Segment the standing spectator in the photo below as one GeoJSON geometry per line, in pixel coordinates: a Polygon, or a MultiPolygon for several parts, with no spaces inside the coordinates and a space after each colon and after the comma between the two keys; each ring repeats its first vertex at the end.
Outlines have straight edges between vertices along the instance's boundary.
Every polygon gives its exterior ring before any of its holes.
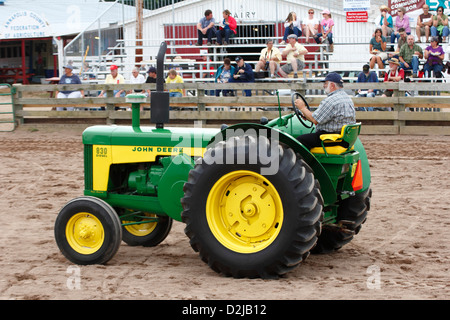
{"type": "Polygon", "coordinates": [[[216,33],[217,41],[217,45],[222,45],[222,38],[225,37],[225,39],[223,43],[224,45],[228,45],[229,41],[231,35],[235,36],[237,34],[236,30],[237,26],[237,22],[236,21],[231,15],[230,11],[228,10],[224,10],[223,13],[223,19],[224,17],[222,24],[224,26],[220,26],[220,28],[216,33]]]}
{"type": "MultiPolygon", "coordinates": [[[[228,83],[231,77],[235,74],[235,70],[234,66],[231,66],[231,62],[229,58],[225,58],[224,60],[224,64],[219,67],[216,72],[215,77],[215,82],[218,83],[228,83]]],[[[223,96],[229,96],[231,91],[229,90],[215,90],[215,95],[220,97],[220,93],[221,91],[223,96]]]]}
{"type": "MultiPolygon", "coordinates": [[[[118,73],[118,66],[116,65],[111,65],[110,70],[110,74],[108,75],[107,76],[105,80],[105,84],[125,84],[125,80],[123,76],[118,73]]],[[[114,97],[118,97],[125,96],[125,91],[123,90],[114,90],[114,97]]],[[[99,97],[103,97],[105,92],[105,90],[103,90],[99,95],[99,97]]]]}
{"type": "MultiPolygon", "coordinates": [[[[242,57],[238,56],[235,60],[237,64],[237,69],[236,67],[235,72],[233,75],[229,80],[230,83],[250,83],[254,82],[254,74],[251,66],[247,63],[246,64],[244,60],[242,57]]],[[[243,90],[243,94],[246,96],[251,96],[251,90],[243,90]]]]}
{"type": "Polygon", "coordinates": [[[204,12],[204,17],[200,19],[197,25],[198,40],[196,44],[197,46],[201,46],[203,42],[203,38],[207,37],[207,45],[210,46],[212,42],[212,37],[215,36],[216,32],[215,25],[215,20],[213,17],[212,11],[208,9],[204,12]]]}
{"type": "Polygon", "coordinates": [[[283,58],[285,55],[287,63],[283,66],[281,68],[279,71],[280,75],[285,78],[292,72],[294,73],[294,78],[298,78],[297,72],[303,69],[305,65],[305,54],[309,53],[305,47],[297,42],[297,36],[293,34],[288,36],[289,43],[283,51],[282,54],[283,58]]]}
{"type": "MultiPolygon", "coordinates": [[[[59,83],[60,84],[81,84],[81,81],[79,77],[75,74],[73,74],[73,66],[71,65],[67,65],[63,67],[64,69],[64,75],[60,78],[59,83]]],[[[68,91],[56,91],[56,98],[60,99],[63,98],[83,98],[84,96],[84,90],[76,91],[70,91],[66,90],[68,91]]],[[[75,107],[66,107],[67,112],[68,111],[73,111],[75,107]]],[[[63,111],[65,107],[57,107],[56,110],[59,111],[63,111]]]]}
{"type": "Polygon", "coordinates": [[[314,17],[314,10],[309,8],[308,13],[308,17],[303,20],[304,24],[303,25],[303,29],[305,33],[306,37],[306,43],[310,42],[309,41],[309,37],[311,36],[313,37],[318,33],[319,29],[319,21],[318,19],[314,17]]]}
{"type": "Polygon", "coordinates": [[[298,37],[297,38],[301,36],[302,34],[301,28],[302,24],[300,19],[297,16],[295,12],[290,12],[287,17],[284,24],[285,30],[283,38],[283,41],[279,44],[283,45],[286,44],[287,39],[289,35],[294,34],[298,37]]]}
{"type": "Polygon", "coordinates": [[[274,42],[271,38],[266,43],[267,47],[261,50],[261,54],[260,55],[259,60],[255,68],[256,73],[262,70],[269,71],[271,76],[275,78],[276,71],[278,70],[281,60],[282,62],[282,57],[281,53],[279,49],[273,46],[274,42]]]}
{"type": "MultiPolygon", "coordinates": [[[[170,69],[168,73],[168,76],[166,80],[166,83],[170,84],[171,83],[184,83],[184,82],[181,76],[176,73],[178,72],[174,69],[170,69]]],[[[169,92],[169,97],[182,97],[185,93],[184,89],[170,89],[169,92]]]]}
{"type": "MultiPolygon", "coordinates": [[[[357,83],[368,83],[366,82],[376,83],[378,82],[378,78],[375,72],[374,71],[370,71],[370,66],[367,64],[363,66],[363,70],[358,76],[357,83]]],[[[372,89],[358,89],[356,97],[375,97],[376,93],[377,93],[376,90],[372,89]]],[[[359,111],[366,111],[366,107],[360,107],[356,109],[359,111]]],[[[373,111],[373,107],[367,107],[368,112],[369,111],[373,111]]]]}
{"type": "Polygon", "coordinates": [[[386,51],[386,39],[382,34],[382,29],[378,27],[375,31],[374,36],[370,41],[369,48],[372,55],[370,59],[370,69],[373,69],[375,65],[376,62],[380,70],[384,70],[384,61],[388,59],[388,54],[384,51],[386,51]]]}
{"type": "Polygon", "coordinates": [[[422,48],[418,45],[414,43],[414,36],[410,34],[407,38],[407,43],[403,45],[400,49],[399,55],[399,59],[401,63],[401,68],[405,70],[413,69],[413,77],[417,77],[418,72],[419,68],[419,59],[423,58],[423,53],[422,48]]]}
{"type": "MultiPolygon", "coordinates": [[[[140,71],[138,67],[134,67],[132,71],[132,74],[130,78],[130,83],[133,84],[141,84],[145,83],[146,80],[143,75],[138,72],[140,71]]],[[[141,88],[137,90],[130,90],[127,92],[128,94],[133,93],[133,92],[138,93],[142,92],[141,88]]]]}
{"type": "Polygon", "coordinates": [[[406,14],[406,10],[403,6],[398,8],[398,13],[395,19],[395,27],[396,31],[391,32],[391,43],[395,43],[395,40],[400,38],[399,31],[400,28],[404,28],[405,31],[407,35],[410,35],[411,33],[409,18],[406,14]]]}
{"type": "Polygon", "coordinates": [[[428,60],[426,62],[424,65],[424,70],[425,74],[428,74],[428,77],[431,77],[431,70],[434,74],[434,77],[438,78],[442,78],[443,62],[445,55],[443,48],[439,45],[438,38],[432,35],[431,40],[431,45],[425,49],[424,58],[428,60]]]}
{"type": "MultiPolygon", "coordinates": [[[[384,81],[385,82],[399,82],[403,80],[404,78],[404,70],[400,68],[400,62],[395,58],[391,58],[389,61],[389,71],[385,74],[384,81]]],[[[391,97],[393,94],[393,90],[390,89],[386,89],[383,94],[382,97],[391,97]]]]}
{"type": "Polygon", "coordinates": [[[323,10],[322,12],[323,20],[321,21],[322,33],[319,33],[314,36],[314,38],[317,44],[325,42],[327,38],[330,45],[330,51],[333,51],[333,47],[332,30],[334,23],[333,19],[331,18],[331,14],[329,10],[323,10]],[[320,37],[323,37],[323,40],[320,39],[320,37]]]}
{"type": "Polygon", "coordinates": [[[446,41],[446,37],[449,35],[448,16],[444,14],[444,8],[440,5],[437,9],[437,13],[433,18],[433,25],[431,28],[431,35],[434,36],[441,36],[444,43],[446,41]]]}
{"type": "Polygon", "coordinates": [[[423,8],[423,14],[419,15],[417,19],[416,33],[418,41],[416,42],[421,43],[421,36],[425,34],[426,40],[425,38],[426,43],[429,43],[430,29],[433,24],[433,16],[429,11],[429,6],[425,3],[422,8],[423,8]]]}
{"type": "Polygon", "coordinates": [[[382,5],[381,7],[380,5],[380,13],[381,13],[375,20],[376,29],[381,27],[383,36],[387,37],[391,35],[393,31],[393,19],[391,15],[389,13],[389,9],[386,5],[382,5]]]}

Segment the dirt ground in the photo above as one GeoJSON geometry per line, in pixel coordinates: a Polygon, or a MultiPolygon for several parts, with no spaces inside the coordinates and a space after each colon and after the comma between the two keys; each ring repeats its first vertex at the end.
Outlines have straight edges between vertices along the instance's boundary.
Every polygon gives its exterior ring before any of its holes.
{"type": "Polygon", "coordinates": [[[83,147],[81,141],[81,129],[57,129],[22,127],[11,133],[0,133],[0,207],[4,209],[0,217],[0,299],[155,299],[174,300],[233,299],[238,300],[357,299],[448,299],[450,295],[450,136],[361,136],[371,162],[373,197],[368,219],[352,242],[335,253],[322,255],[311,255],[302,265],[279,280],[238,280],[221,276],[209,269],[191,248],[182,223],[176,222],[167,239],[155,248],[130,247],[123,243],[115,257],[106,265],[76,266],[65,259],[59,251],[54,240],[53,227],[58,212],[64,203],[83,194],[83,147]]]}

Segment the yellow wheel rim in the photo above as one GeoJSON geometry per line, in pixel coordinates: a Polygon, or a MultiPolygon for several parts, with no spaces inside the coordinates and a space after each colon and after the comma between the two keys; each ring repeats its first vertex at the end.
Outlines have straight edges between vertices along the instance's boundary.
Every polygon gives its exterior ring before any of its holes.
{"type": "Polygon", "coordinates": [[[283,221],[283,213],[282,202],[276,189],[266,178],[256,172],[242,170],[229,173],[220,178],[214,185],[208,195],[206,207],[206,215],[209,228],[217,240],[228,249],[241,253],[254,253],[262,250],[267,247],[278,237],[283,221]]]}
{"type": "MultiPolygon", "coordinates": [[[[135,236],[140,237],[148,235],[152,233],[156,227],[158,223],[153,221],[153,222],[138,224],[128,225],[123,227],[129,232],[129,233],[135,236]]],[[[145,216],[151,217],[153,218],[158,216],[155,214],[145,213],[145,216]]],[[[122,223],[130,223],[134,221],[132,221],[122,221],[122,223]]]]}
{"type": "Polygon", "coordinates": [[[105,235],[104,229],[102,223],[92,214],[84,212],[80,212],[71,217],[66,226],[66,238],[72,249],[81,254],[88,255],[96,252],[102,245],[104,241],[105,235]]]}

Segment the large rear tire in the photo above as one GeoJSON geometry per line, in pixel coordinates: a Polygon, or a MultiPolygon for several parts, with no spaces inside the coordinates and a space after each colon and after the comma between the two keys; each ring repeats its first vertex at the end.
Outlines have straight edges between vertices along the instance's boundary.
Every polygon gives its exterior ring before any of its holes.
{"type": "Polygon", "coordinates": [[[201,259],[217,272],[237,278],[277,278],[296,267],[306,258],[316,242],[321,229],[323,202],[319,186],[309,166],[302,160],[297,158],[292,149],[278,145],[279,170],[272,175],[261,175],[261,168],[267,166],[259,155],[258,145],[265,144],[265,150],[270,150],[268,139],[263,137],[240,136],[231,138],[206,151],[202,160],[190,173],[184,189],[182,220],[186,223],[185,233],[189,237],[192,248],[199,253],[201,259]],[[220,160],[235,159],[238,150],[243,163],[235,164],[228,164],[224,161],[212,161],[219,154],[224,155],[220,160]],[[257,156],[249,150],[257,151],[257,156]]]}
{"type": "Polygon", "coordinates": [[[114,209],[108,204],[99,198],[91,197],[79,197],[68,202],[60,211],[55,222],[54,230],[56,243],[64,256],[73,263],[81,265],[98,264],[103,264],[110,260],[118,251],[122,238],[120,221],[114,209]]]}

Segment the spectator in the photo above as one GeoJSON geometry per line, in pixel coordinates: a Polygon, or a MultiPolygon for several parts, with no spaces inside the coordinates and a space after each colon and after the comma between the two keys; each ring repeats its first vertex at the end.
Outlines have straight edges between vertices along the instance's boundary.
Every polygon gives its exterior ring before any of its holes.
{"type": "Polygon", "coordinates": [[[431,70],[434,74],[434,77],[438,78],[442,78],[443,62],[445,57],[445,53],[442,47],[439,46],[438,37],[432,36],[431,39],[431,45],[426,48],[424,54],[424,58],[428,60],[426,62],[424,65],[424,70],[425,74],[431,77],[431,70]]]}
{"type": "MultiPolygon", "coordinates": [[[[166,83],[170,84],[171,83],[184,83],[184,82],[181,76],[176,73],[178,72],[174,69],[170,69],[168,73],[168,76],[166,80],[166,83]]],[[[181,97],[185,94],[185,90],[183,89],[170,89],[169,92],[169,97],[181,97]]]]}
{"type": "Polygon", "coordinates": [[[303,20],[304,24],[302,26],[306,36],[306,43],[310,42],[309,41],[309,37],[312,36],[314,37],[318,32],[319,30],[319,24],[320,24],[318,19],[314,17],[314,10],[309,8],[308,13],[308,17],[303,20]]]}
{"type": "MultiPolygon", "coordinates": [[[[132,74],[130,78],[130,83],[133,84],[141,84],[145,83],[146,80],[143,75],[138,72],[140,71],[138,67],[134,67],[132,71],[132,74]]],[[[130,90],[127,92],[128,94],[133,93],[133,92],[138,93],[142,92],[141,88],[137,90],[130,90]]]]}
{"type": "Polygon", "coordinates": [[[216,45],[222,45],[222,38],[225,37],[225,39],[223,43],[224,45],[228,45],[229,41],[231,35],[235,36],[237,34],[236,30],[237,26],[237,22],[236,21],[231,15],[230,11],[228,10],[224,10],[223,13],[223,18],[222,26],[220,26],[220,28],[216,33],[217,41],[216,45]]]}
{"type": "MultiPolygon", "coordinates": [[[[105,80],[105,84],[125,84],[125,80],[123,76],[118,73],[118,66],[116,65],[111,65],[110,70],[110,74],[108,75],[107,76],[105,80]]],[[[114,97],[118,97],[125,96],[125,91],[123,90],[114,90],[114,97]]],[[[105,92],[105,90],[103,90],[99,95],[99,97],[103,97],[105,92]]]]}
{"type": "Polygon", "coordinates": [[[411,35],[411,30],[409,21],[409,17],[406,14],[406,10],[403,6],[398,8],[398,13],[395,19],[395,28],[397,31],[394,30],[391,34],[391,43],[395,43],[395,40],[400,38],[399,29],[402,28],[404,29],[407,35],[411,35]]]}
{"type": "MultiPolygon", "coordinates": [[[[64,69],[64,75],[60,78],[59,83],[60,84],[81,84],[81,81],[79,77],[75,74],[73,74],[73,66],[71,65],[67,65],[63,67],[64,69]]],[[[63,91],[56,91],[56,98],[60,99],[63,98],[83,98],[84,96],[84,90],[76,91],[72,91],[67,90],[63,91]]],[[[66,107],[67,112],[68,111],[73,111],[75,107],[66,107]]],[[[59,111],[63,111],[65,107],[57,107],[56,110],[59,111]]]]}
{"type": "Polygon", "coordinates": [[[434,36],[441,36],[444,43],[446,41],[446,37],[449,35],[448,16],[444,14],[444,8],[440,5],[437,9],[437,13],[433,18],[433,25],[431,28],[431,35],[434,36]]]}
{"type": "MultiPolygon", "coordinates": [[[[229,80],[230,83],[244,83],[248,82],[249,83],[254,82],[254,74],[251,66],[247,63],[246,64],[244,60],[242,57],[238,56],[235,60],[237,64],[237,67],[233,75],[229,80]]],[[[251,90],[243,90],[243,94],[246,96],[251,96],[251,90]]]]}
{"type": "Polygon", "coordinates": [[[380,13],[381,13],[375,20],[376,29],[377,28],[381,28],[383,36],[386,37],[391,35],[393,31],[393,19],[391,15],[389,13],[389,9],[386,5],[382,5],[381,7],[380,5],[380,13]]]}
{"type": "Polygon", "coordinates": [[[399,59],[401,63],[401,68],[405,70],[413,69],[413,77],[417,77],[419,66],[419,59],[423,58],[423,53],[422,48],[418,45],[414,43],[414,36],[410,34],[407,38],[407,43],[403,45],[400,49],[399,55],[399,59]]]}
{"type": "Polygon", "coordinates": [[[288,37],[289,35],[294,34],[298,37],[297,38],[301,36],[302,34],[301,28],[302,24],[300,19],[298,19],[296,13],[294,12],[290,12],[287,17],[284,24],[285,30],[283,38],[283,41],[279,44],[284,45],[285,45],[288,37]]]}
{"type": "Polygon", "coordinates": [[[332,18],[331,19],[331,14],[329,10],[323,10],[322,12],[323,20],[321,21],[322,33],[319,33],[314,36],[314,38],[317,44],[325,42],[327,38],[330,45],[330,51],[334,51],[333,50],[332,29],[334,25],[334,22],[332,18]],[[320,37],[323,37],[323,40],[320,39],[320,37]]]}
{"type": "Polygon", "coordinates": [[[262,70],[270,71],[270,76],[275,77],[276,72],[279,68],[280,62],[282,61],[282,57],[281,53],[279,49],[273,46],[274,42],[271,38],[266,43],[267,47],[262,49],[260,55],[259,60],[255,68],[256,73],[262,70]]]}
{"type": "Polygon", "coordinates": [[[425,38],[426,43],[429,43],[430,29],[433,24],[433,16],[429,11],[429,6],[425,3],[422,8],[423,8],[423,14],[419,15],[417,19],[416,33],[418,41],[416,42],[421,43],[421,36],[425,34],[426,40],[425,38]]]}
{"type": "MultiPolygon", "coordinates": [[[[370,71],[370,66],[367,64],[363,66],[363,70],[358,76],[357,83],[365,83],[367,82],[376,83],[378,82],[378,78],[375,72],[374,71],[370,71]]],[[[377,91],[373,89],[358,89],[356,97],[375,97],[377,91]]],[[[360,107],[356,109],[359,111],[366,111],[366,107],[360,107]]],[[[373,111],[373,107],[367,107],[367,111],[373,111]]]]}
{"type": "Polygon", "coordinates": [[[395,58],[399,59],[399,53],[402,46],[407,43],[407,36],[405,30],[404,32],[404,28],[400,28],[399,31],[400,38],[398,39],[397,43],[397,47],[395,51],[393,53],[389,52],[388,54],[389,58],[395,57],[395,58]]]}
{"type": "MultiPolygon", "coordinates": [[[[384,82],[399,82],[403,80],[404,78],[404,70],[400,68],[400,62],[395,58],[391,58],[389,61],[389,69],[384,78],[384,82]]],[[[393,90],[389,89],[386,89],[382,95],[382,97],[391,97],[393,94],[393,90]]]]}
{"type": "Polygon", "coordinates": [[[208,9],[204,12],[204,17],[200,19],[197,25],[198,40],[196,44],[197,46],[201,46],[203,42],[203,38],[207,37],[207,45],[210,46],[212,42],[212,37],[215,36],[216,32],[215,25],[215,20],[213,17],[212,11],[208,9]]]}
{"type": "Polygon", "coordinates": [[[280,68],[279,72],[282,77],[286,78],[292,71],[294,74],[294,78],[298,78],[297,72],[303,69],[305,65],[304,60],[305,62],[305,54],[309,53],[305,47],[297,42],[297,36],[294,34],[290,34],[288,38],[289,43],[283,51],[281,56],[286,57],[287,63],[280,68]]]}
{"type": "MultiPolygon", "coordinates": [[[[228,83],[231,77],[235,74],[235,70],[234,66],[231,66],[231,62],[229,58],[225,58],[224,60],[224,64],[219,67],[216,72],[215,77],[215,82],[218,83],[228,83]]],[[[222,96],[229,96],[231,92],[231,90],[215,90],[215,94],[216,96],[220,96],[221,91],[222,92],[222,96]]]]}
{"type": "Polygon", "coordinates": [[[374,36],[370,41],[369,47],[370,49],[370,54],[371,52],[372,56],[370,59],[370,69],[373,69],[376,62],[380,70],[384,70],[384,61],[388,59],[388,54],[384,51],[386,51],[386,39],[383,35],[382,37],[382,32],[381,28],[377,28],[375,31],[374,36]]]}

